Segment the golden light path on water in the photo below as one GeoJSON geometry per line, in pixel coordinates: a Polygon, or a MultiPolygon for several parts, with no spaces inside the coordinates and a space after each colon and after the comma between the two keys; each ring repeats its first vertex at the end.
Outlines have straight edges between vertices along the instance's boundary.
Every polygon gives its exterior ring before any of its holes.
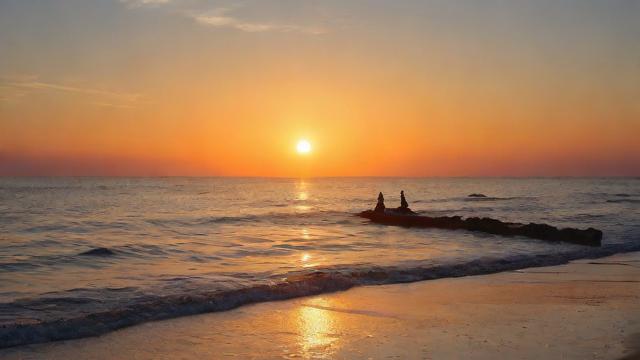
{"type": "MultiPolygon", "coordinates": [[[[309,303],[299,306],[296,313],[294,313],[297,317],[293,323],[297,324],[300,350],[302,354],[303,358],[329,358],[332,353],[331,348],[337,345],[340,336],[336,334],[336,329],[338,328],[337,319],[331,311],[323,309],[322,307],[330,307],[328,301],[323,298],[314,298],[309,303]]],[[[296,185],[296,201],[303,203],[309,199],[308,185],[302,178],[296,185]]],[[[305,252],[300,255],[300,263],[303,268],[309,268],[318,266],[312,254],[305,252]]],[[[310,240],[312,237],[311,230],[307,228],[301,228],[301,237],[306,240],[310,240]]],[[[296,210],[300,212],[308,212],[312,207],[302,204],[296,206],[296,210]]]]}
{"type": "Polygon", "coordinates": [[[300,349],[304,358],[330,358],[333,352],[332,349],[338,349],[340,337],[339,331],[340,327],[339,318],[333,315],[332,311],[323,308],[331,308],[331,303],[323,297],[318,298],[313,298],[308,302],[299,306],[295,313],[298,330],[300,349]]]}
{"type": "Polygon", "coordinates": [[[309,200],[309,196],[308,185],[305,181],[301,179],[296,184],[296,193],[295,200],[297,203],[295,206],[296,211],[301,212],[306,212],[311,210],[311,206],[305,204],[306,201],[309,200]]]}

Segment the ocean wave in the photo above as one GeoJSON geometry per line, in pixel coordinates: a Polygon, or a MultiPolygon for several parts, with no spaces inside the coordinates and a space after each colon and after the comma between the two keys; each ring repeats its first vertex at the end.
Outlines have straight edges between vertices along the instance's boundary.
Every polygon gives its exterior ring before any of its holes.
{"type": "MultiPolygon", "coordinates": [[[[135,224],[122,221],[104,221],[89,220],[85,221],[74,221],[65,223],[47,224],[43,224],[25,227],[19,231],[22,233],[44,233],[55,232],[66,233],[85,234],[98,230],[135,230],[139,228],[135,224]]],[[[2,218],[0,215],[0,221],[2,218]]]]}
{"type": "MultiPolygon", "coordinates": [[[[157,245],[124,245],[115,247],[95,247],[80,252],[64,253],[41,255],[21,256],[20,260],[0,262],[0,272],[7,272],[31,270],[46,267],[72,266],[97,268],[95,267],[107,266],[113,261],[109,258],[116,257],[138,257],[158,255],[163,256],[168,254],[157,245]]],[[[59,242],[52,241],[53,245],[59,242]]]]}
{"type": "Polygon", "coordinates": [[[49,296],[37,299],[25,299],[0,304],[0,348],[44,342],[93,336],[140,323],[208,312],[225,311],[245,304],[286,299],[342,290],[361,285],[376,285],[486,274],[532,267],[547,266],[563,264],[575,259],[603,257],[619,252],[640,250],[640,246],[613,246],[596,249],[583,249],[558,253],[544,254],[515,255],[508,257],[485,257],[456,263],[426,264],[405,267],[397,266],[338,267],[288,273],[282,280],[252,285],[234,289],[191,291],[169,295],[150,295],[138,296],[128,300],[113,301],[110,306],[105,307],[105,298],[97,295],[96,290],[76,291],[75,297],[49,296]],[[45,313],[39,312],[37,317],[27,318],[25,310],[51,309],[45,313]],[[83,311],[69,311],[79,306],[83,311]]]}
{"type": "Polygon", "coordinates": [[[535,199],[535,197],[520,196],[512,197],[497,197],[486,196],[482,197],[466,197],[461,199],[461,200],[468,201],[503,201],[518,200],[535,199]]]}
{"type": "Polygon", "coordinates": [[[611,203],[640,203],[640,199],[624,198],[620,199],[610,199],[606,200],[606,202],[611,203]]]}
{"type": "Polygon", "coordinates": [[[0,272],[4,271],[7,272],[12,272],[30,270],[35,269],[40,267],[40,265],[32,263],[26,262],[4,262],[0,263],[0,272]]]}
{"type": "Polygon", "coordinates": [[[568,220],[578,222],[591,221],[601,219],[606,217],[606,215],[602,214],[591,214],[585,213],[583,214],[577,214],[570,216],[566,217],[565,220],[568,220]]]}
{"type": "Polygon", "coordinates": [[[523,200],[532,200],[537,198],[533,196],[523,196],[501,197],[494,197],[490,196],[478,197],[471,197],[467,196],[465,197],[452,197],[446,198],[424,199],[419,199],[411,201],[411,203],[442,203],[461,202],[472,201],[470,202],[479,201],[479,202],[486,201],[500,201],[523,200]]]}
{"type": "Polygon", "coordinates": [[[51,224],[49,225],[40,225],[27,228],[22,230],[22,232],[29,233],[40,233],[45,232],[64,231],[68,230],[70,227],[66,225],[60,224],[51,224]]]}
{"type": "Polygon", "coordinates": [[[315,218],[325,221],[328,217],[334,219],[338,217],[351,217],[351,213],[345,212],[321,210],[322,211],[307,211],[285,212],[270,212],[262,214],[250,214],[235,216],[211,216],[195,218],[162,218],[146,219],[145,221],[150,224],[161,227],[182,226],[198,226],[216,224],[228,224],[252,222],[280,223],[288,221],[304,221],[315,218]]]}

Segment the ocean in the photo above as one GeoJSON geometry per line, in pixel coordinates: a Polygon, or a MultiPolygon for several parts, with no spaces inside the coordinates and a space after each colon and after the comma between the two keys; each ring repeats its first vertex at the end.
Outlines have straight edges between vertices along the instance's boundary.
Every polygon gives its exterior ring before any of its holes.
{"type": "Polygon", "coordinates": [[[574,259],[599,257],[615,253],[640,250],[640,178],[329,178],[307,179],[231,178],[42,178],[0,178],[0,347],[95,335],[142,322],[212,311],[222,311],[248,303],[289,298],[345,289],[353,286],[394,283],[481,274],[537,266],[561,264],[574,259]],[[410,207],[421,214],[491,217],[505,221],[545,223],[559,227],[596,228],[604,232],[601,248],[463,231],[404,228],[373,224],[354,214],[374,207],[378,192],[384,192],[387,207],[398,207],[400,189],[405,191],[410,207]],[[471,193],[485,193],[486,198],[468,198],[471,193]]]}

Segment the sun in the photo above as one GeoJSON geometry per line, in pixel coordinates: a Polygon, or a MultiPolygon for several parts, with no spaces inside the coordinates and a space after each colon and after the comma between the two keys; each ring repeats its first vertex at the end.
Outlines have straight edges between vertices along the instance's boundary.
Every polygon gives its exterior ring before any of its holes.
{"type": "Polygon", "coordinates": [[[306,154],[310,152],[311,152],[312,147],[310,142],[304,139],[300,139],[302,140],[299,140],[296,146],[296,149],[299,154],[306,154]]]}

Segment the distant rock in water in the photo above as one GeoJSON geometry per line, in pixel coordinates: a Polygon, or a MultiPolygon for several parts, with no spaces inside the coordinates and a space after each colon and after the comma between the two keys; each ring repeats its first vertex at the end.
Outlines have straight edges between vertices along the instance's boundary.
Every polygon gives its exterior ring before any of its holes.
{"type": "Polygon", "coordinates": [[[87,256],[110,256],[115,255],[115,252],[109,249],[104,247],[99,247],[101,248],[95,248],[81,253],[78,255],[87,256]]]}
{"type": "Polygon", "coordinates": [[[486,198],[487,196],[483,194],[479,193],[473,193],[469,195],[468,196],[468,197],[479,198],[486,198]]]}

